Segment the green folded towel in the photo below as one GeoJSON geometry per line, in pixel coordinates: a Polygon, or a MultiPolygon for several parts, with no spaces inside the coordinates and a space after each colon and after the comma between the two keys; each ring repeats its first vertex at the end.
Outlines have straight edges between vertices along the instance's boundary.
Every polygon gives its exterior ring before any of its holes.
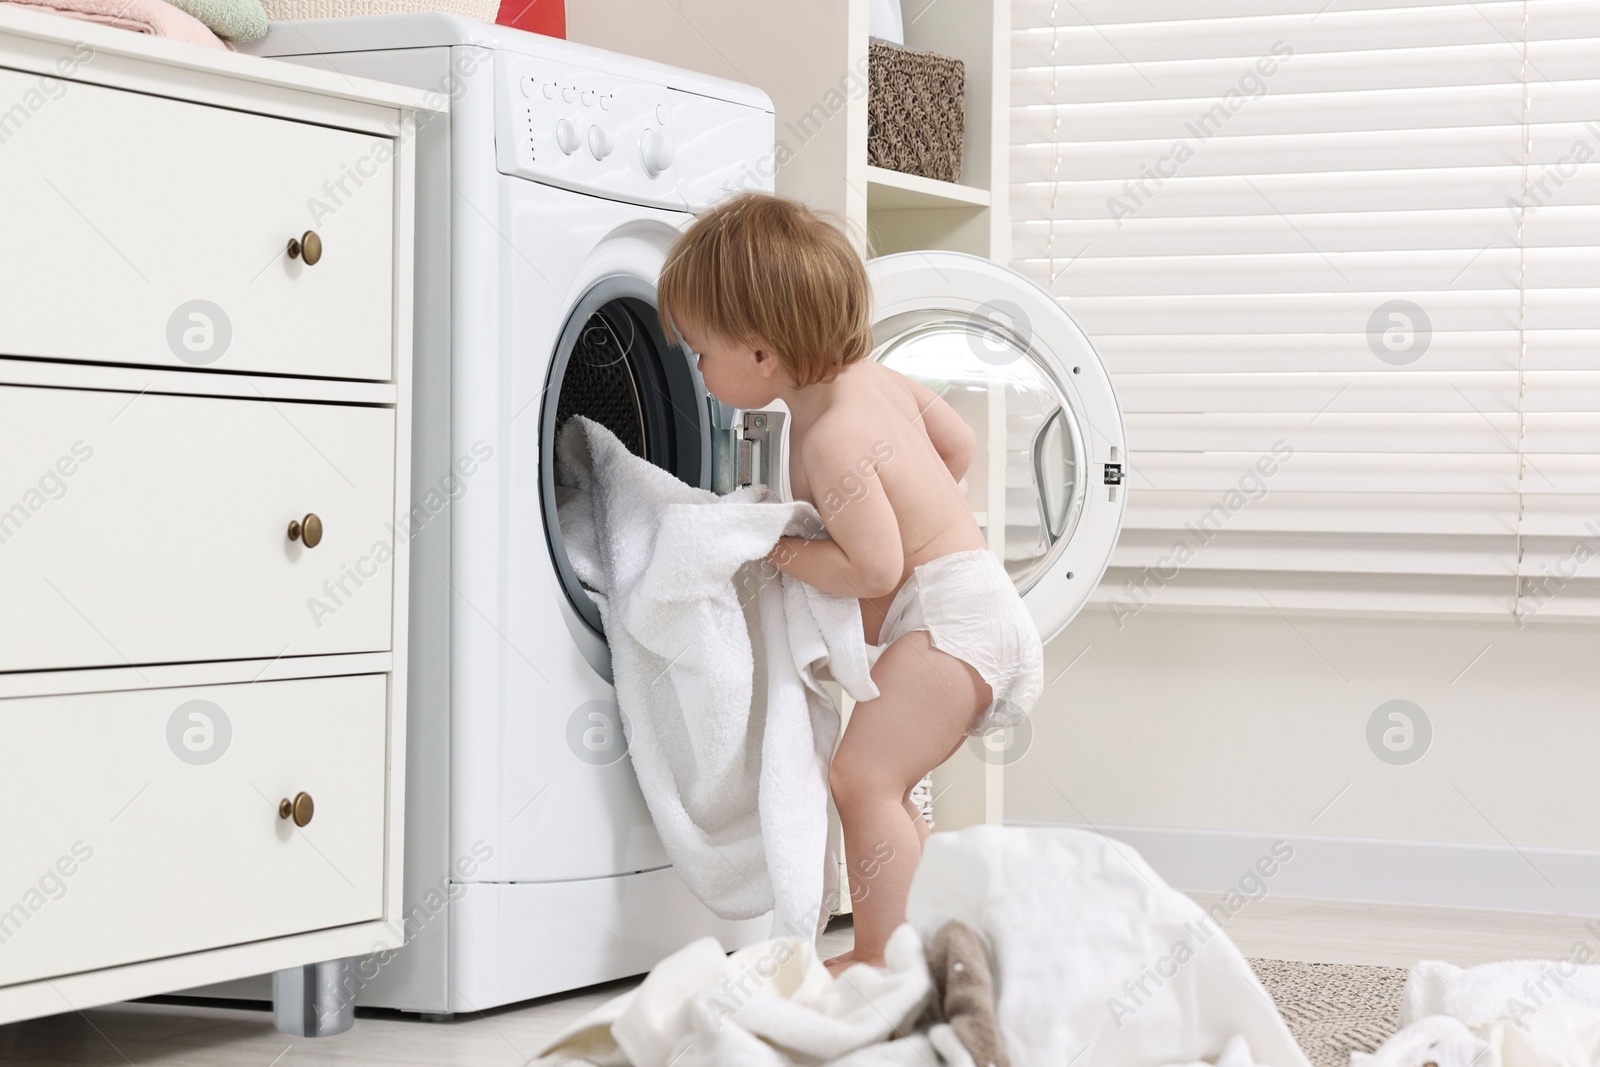
{"type": "Polygon", "coordinates": [[[169,0],[172,4],[200,21],[222,39],[235,42],[250,41],[265,35],[268,27],[268,21],[260,0],[169,0]]]}

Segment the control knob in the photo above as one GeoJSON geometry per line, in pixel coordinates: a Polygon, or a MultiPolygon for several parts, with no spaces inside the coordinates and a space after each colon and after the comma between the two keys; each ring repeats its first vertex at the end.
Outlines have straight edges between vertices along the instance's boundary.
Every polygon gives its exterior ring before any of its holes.
{"type": "Polygon", "coordinates": [[[576,151],[580,144],[580,140],[577,130],[569,120],[564,118],[559,120],[556,126],[556,140],[558,145],[563,153],[569,155],[576,151]]]}
{"type": "Polygon", "coordinates": [[[640,144],[641,161],[648,175],[654,178],[670,167],[674,160],[674,151],[670,142],[661,130],[650,128],[641,135],[640,144]]]}

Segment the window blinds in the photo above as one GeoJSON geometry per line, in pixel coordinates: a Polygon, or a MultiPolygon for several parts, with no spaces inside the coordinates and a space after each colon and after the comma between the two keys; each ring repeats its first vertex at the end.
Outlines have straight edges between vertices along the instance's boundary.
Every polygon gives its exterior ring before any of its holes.
{"type": "Polygon", "coordinates": [[[1048,288],[1081,323],[1109,364],[1128,421],[1130,498],[1125,533],[1095,598],[1122,621],[1149,605],[1203,609],[1312,610],[1490,616],[1514,620],[1600,618],[1600,4],[1592,0],[1208,0],[1018,0],[1013,9],[1012,170],[1013,266],[1048,288]]]}

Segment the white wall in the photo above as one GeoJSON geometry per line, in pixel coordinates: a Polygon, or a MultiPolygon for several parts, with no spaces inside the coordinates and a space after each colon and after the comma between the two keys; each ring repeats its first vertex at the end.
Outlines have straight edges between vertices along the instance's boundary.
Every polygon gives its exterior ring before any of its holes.
{"type": "MultiPolygon", "coordinates": [[[[1294,894],[1381,899],[1412,896],[1420,903],[1464,904],[1444,880],[1450,857],[1526,876],[1526,889],[1514,907],[1562,911],[1576,892],[1600,902],[1600,876],[1579,887],[1571,879],[1600,872],[1600,867],[1600,630],[1586,625],[1455,622],[1261,615],[1188,614],[1150,607],[1118,629],[1104,605],[1091,605],[1047,650],[1047,692],[1034,716],[1032,745],[1006,772],[1006,822],[1089,823],[1117,837],[1119,828],[1152,828],[1179,833],[1131,833],[1159,869],[1182,869],[1186,888],[1220,888],[1236,875],[1249,840],[1287,837],[1324,852],[1344,839],[1432,843],[1414,851],[1429,858],[1399,886],[1337,884],[1327,875],[1300,881],[1294,894]],[[1378,705],[1398,697],[1418,704],[1433,723],[1433,739],[1424,757],[1404,767],[1384,763],[1367,747],[1367,721],[1378,705]],[[1565,857],[1548,849],[1590,852],[1565,857]],[[1238,831],[1222,836],[1182,831],[1238,831]]],[[[1377,880],[1398,852],[1354,843],[1374,857],[1377,880]]]]}

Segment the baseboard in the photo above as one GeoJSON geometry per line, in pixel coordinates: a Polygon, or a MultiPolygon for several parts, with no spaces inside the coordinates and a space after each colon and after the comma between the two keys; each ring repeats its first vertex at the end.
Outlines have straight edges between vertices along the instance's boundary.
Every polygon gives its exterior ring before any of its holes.
{"type": "Polygon", "coordinates": [[[1582,916],[1600,915],[1600,851],[1573,850],[1189,829],[1056,823],[1100,833],[1134,847],[1168,883],[1185,892],[1227,894],[1231,889],[1248,898],[1276,897],[1582,916]]]}

